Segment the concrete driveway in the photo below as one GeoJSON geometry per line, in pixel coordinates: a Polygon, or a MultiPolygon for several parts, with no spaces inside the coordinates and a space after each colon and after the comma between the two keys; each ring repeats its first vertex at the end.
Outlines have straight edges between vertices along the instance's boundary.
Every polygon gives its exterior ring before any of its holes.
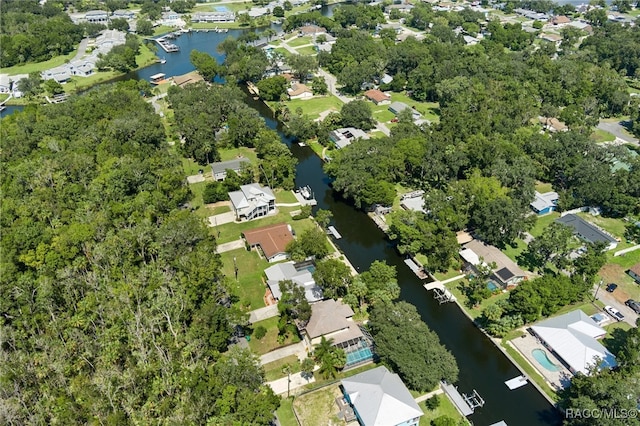
{"type": "Polygon", "coordinates": [[[622,124],[624,122],[613,122],[605,121],[601,120],[598,125],[597,128],[608,132],[614,135],[618,139],[624,142],[632,144],[639,145],[639,140],[631,135],[627,130],[622,124]]]}
{"type": "Polygon", "coordinates": [[[249,322],[253,324],[253,323],[267,319],[273,317],[278,316],[278,308],[277,304],[273,304],[275,305],[270,305],[265,307],[254,310],[249,312],[249,322]]]}
{"type": "MultiPolygon", "coordinates": [[[[607,283],[603,283],[597,293],[597,299],[606,305],[612,306],[620,311],[624,315],[625,319],[624,321],[633,326],[635,326],[638,315],[630,308],[625,305],[623,300],[622,302],[617,300],[614,293],[607,293],[606,288],[607,283]]],[[[594,292],[596,291],[594,287],[594,292]]]]}
{"type": "Polygon", "coordinates": [[[212,227],[228,223],[231,223],[235,221],[235,216],[234,212],[225,212],[227,213],[222,213],[217,215],[211,216],[208,219],[210,228],[211,227],[212,227]]]}
{"type": "Polygon", "coordinates": [[[301,342],[294,344],[269,352],[265,354],[260,357],[260,363],[263,365],[292,355],[296,355],[300,361],[307,357],[307,349],[303,340],[301,342]]]}

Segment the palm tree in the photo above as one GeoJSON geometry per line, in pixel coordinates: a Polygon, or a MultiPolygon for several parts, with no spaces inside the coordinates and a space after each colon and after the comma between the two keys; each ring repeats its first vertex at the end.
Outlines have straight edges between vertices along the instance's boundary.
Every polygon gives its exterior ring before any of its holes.
{"type": "Polygon", "coordinates": [[[316,347],[314,351],[314,358],[316,362],[321,363],[328,353],[329,354],[333,347],[333,342],[334,342],[332,338],[327,339],[322,335],[320,343],[316,347]]]}

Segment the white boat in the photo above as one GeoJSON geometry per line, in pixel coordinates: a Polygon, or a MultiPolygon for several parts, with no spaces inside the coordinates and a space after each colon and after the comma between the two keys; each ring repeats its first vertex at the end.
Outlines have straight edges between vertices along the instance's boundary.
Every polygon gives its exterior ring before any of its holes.
{"type": "Polygon", "coordinates": [[[164,64],[166,63],[166,59],[164,58],[160,58],[158,61],[159,63],[164,64]]]}
{"type": "Polygon", "coordinates": [[[309,187],[307,186],[303,187],[301,187],[299,191],[303,198],[308,199],[312,198],[311,197],[311,192],[309,187]]]}

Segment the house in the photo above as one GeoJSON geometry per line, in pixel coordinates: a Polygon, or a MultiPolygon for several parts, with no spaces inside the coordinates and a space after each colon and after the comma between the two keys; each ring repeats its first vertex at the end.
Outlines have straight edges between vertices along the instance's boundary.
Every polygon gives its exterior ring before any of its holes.
{"type": "Polygon", "coordinates": [[[416,111],[411,107],[405,103],[401,102],[394,102],[389,105],[388,110],[396,115],[396,116],[401,112],[408,109],[412,112],[413,118],[415,120],[419,119],[422,115],[416,111]]]}
{"type": "Polygon", "coordinates": [[[555,192],[551,192],[541,193],[535,191],[535,199],[530,204],[531,209],[539,215],[549,214],[557,209],[557,204],[559,199],[559,195],[555,192]]]}
{"type": "Polygon", "coordinates": [[[317,25],[305,25],[299,28],[298,29],[299,35],[302,36],[312,35],[314,36],[320,34],[324,34],[326,33],[326,29],[317,25]]]}
{"type": "Polygon", "coordinates": [[[62,66],[57,67],[44,71],[41,75],[44,80],[50,80],[52,79],[59,83],[64,83],[70,80],[72,76],[71,72],[66,64],[62,66]]]}
{"type": "MultiPolygon", "coordinates": [[[[557,34],[545,33],[544,33],[540,35],[540,38],[544,40],[549,42],[554,43],[559,46],[562,40],[562,36],[557,34]]],[[[552,118],[548,120],[558,120],[552,118]]]]}
{"type": "Polygon", "coordinates": [[[241,157],[232,160],[221,162],[212,163],[211,166],[214,180],[219,181],[224,181],[227,175],[227,170],[232,170],[238,175],[242,169],[243,165],[244,164],[249,166],[250,162],[246,157],[241,157]]]}
{"type": "Polygon", "coordinates": [[[252,18],[258,18],[258,17],[267,15],[271,12],[268,8],[264,7],[252,7],[249,11],[244,10],[238,11],[238,14],[246,14],[252,18]]]}
{"type": "Polygon", "coordinates": [[[297,286],[303,288],[305,293],[305,297],[309,303],[319,302],[324,298],[322,290],[316,283],[312,275],[313,265],[307,262],[300,264],[296,264],[292,261],[272,265],[264,271],[267,278],[267,284],[274,298],[279,300],[283,294],[280,290],[280,282],[290,280],[297,286]]]}
{"type": "Polygon", "coordinates": [[[266,258],[270,263],[287,259],[286,248],[289,243],[294,239],[290,226],[285,223],[270,225],[253,229],[243,232],[243,235],[249,247],[258,249],[258,246],[266,258]]]}
{"type": "Polygon", "coordinates": [[[390,75],[386,73],[380,78],[380,83],[383,84],[389,84],[393,81],[393,77],[390,75]]]}
{"type": "Polygon", "coordinates": [[[575,310],[566,314],[539,322],[530,328],[533,332],[549,350],[553,352],[569,369],[573,374],[580,373],[589,374],[590,369],[598,363],[598,367],[614,368],[617,364],[614,355],[596,340],[605,336],[606,331],[597,325],[594,320],[580,310],[575,310]]]}
{"type": "Polygon", "coordinates": [[[390,96],[381,91],[377,89],[372,89],[365,92],[364,95],[367,99],[371,100],[374,104],[378,105],[382,105],[390,103],[390,96]]]}
{"type": "Polygon", "coordinates": [[[402,195],[400,204],[405,210],[409,210],[421,212],[425,213],[424,204],[424,197],[423,199],[424,191],[422,190],[419,190],[408,193],[402,195]]]}
{"type": "Polygon", "coordinates": [[[617,247],[618,241],[613,237],[599,228],[574,214],[568,214],[556,220],[556,221],[573,229],[573,233],[581,239],[589,243],[604,242],[607,246],[607,251],[617,247]]]}
{"type": "Polygon", "coordinates": [[[5,94],[7,94],[11,92],[11,81],[8,74],[0,74],[0,93],[5,94]]]}
{"type": "Polygon", "coordinates": [[[471,46],[478,44],[481,41],[477,38],[469,35],[463,35],[463,39],[466,45],[471,46]]]}
{"type": "Polygon", "coordinates": [[[335,144],[337,149],[341,149],[349,145],[357,139],[369,139],[369,137],[363,130],[351,127],[347,128],[343,128],[337,129],[331,132],[329,136],[330,140],[335,144]]]}
{"type": "Polygon", "coordinates": [[[571,21],[568,25],[570,26],[578,29],[584,31],[589,34],[593,33],[593,29],[591,25],[590,26],[587,22],[581,21],[571,21]]]}
{"type": "Polygon", "coordinates": [[[566,16],[562,15],[558,15],[560,16],[554,16],[554,17],[550,19],[550,23],[555,26],[563,26],[570,23],[571,19],[566,16]]]}
{"type": "Polygon", "coordinates": [[[125,10],[119,9],[120,10],[115,10],[112,14],[112,18],[116,19],[118,18],[130,20],[135,18],[135,14],[133,11],[129,10],[125,10]]]}
{"type": "Polygon", "coordinates": [[[539,122],[543,125],[544,129],[549,131],[553,133],[558,132],[564,132],[569,130],[565,123],[562,122],[555,118],[547,117],[539,117],[539,122]]]}
{"type": "Polygon", "coordinates": [[[177,13],[173,11],[170,11],[162,13],[162,20],[166,23],[172,23],[180,19],[180,15],[177,13]]]}
{"type": "Polygon", "coordinates": [[[627,272],[639,285],[640,283],[640,263],[638,263],[630,268],[627,272]]]}
{"type": "Polygon", "coordinates": [[[71,74],[76,76],[87,77],[93,74],[94,64],[86,60],[81,60],[75,61],[75,60],[68,63],[68,68],[71,74]]]}
{"type": "Polygon", "coordinates": [[[194,14],[191,18],[192,22],[198,22],[221,23],[235,22],[235,14],[230,11],[218,11],[216,12],[198,12],[194,14]]]}
{"type": "Polygon", "coordinates": [[[202,81],[204,81],[203,77],[196,71],[195,71],[182,75],[173,77],[172,84],[182,88],[190,84],[202,81]]]}
{"type": "Polygon", "coordinates": [[[262,187],[260,184],[255,183],[244,185],[237,191],[229,192],[230,201],[237,220],[251,220],[256,218],[265,216],[271,213],[275,213],[275,197],[272,191],[269,187],[262,187]]]}
{"type": "Polygon", "coordinates": [[[497,248],[486,244],[478,240],[473,240],[463,246],[459,253],[462,258],[472,270],[477,270],[479,265],[496,265],[490,278],[494,284],[497,284],[504,288],[515,287],[518,283],[527,278],[526,273],[514,262],[497,248]]]}
{"type": "Polygon", "coordinates": [[[292,83],[291,87],[287,90],[288,92],[289,99],[293,100],[294,99],[309,99],[313,97],[313,93],[311,89],[307,86],[301,83],[292,83]]]}
{"type": "Polygon", "coordinates": [[[319,344],[323,338],[332,339],[333,346],[343,349],[347,356],[346,365],[348,367],[367,362],[373,359],[372,339],[352,318],[354,313],[350,306],[329,298],[311,305],[312,314],[309,321],[305,326],[303,335],[307,343],[311,346],[319,344]]]}
{"type": "Polygon", "coordinates": [[[106,11],[98,10],[94,10],[86,12],[85,17],[86,22],[93,23],[100,23],[105,24],[108,22],[109,16],[108,18],[108,13],[106,11]]]}
{"type": "Polygon", "coordinates": [[[405,4],[392,4],[385,7],[384,12],[388,14],[393,10],[397,10],[398,12],[407,14],[410,13],[414,6],[413,5],[408,3],[403,3],[405,4]]]}
{"type": "Polygon", "coordinates": [[[422,415],[424,414],[398,375],[389,371],[384,365],[341,380],[341,386],[344,397],[353,408],[359,423],[364,426],[417,426],[422,415]]]}

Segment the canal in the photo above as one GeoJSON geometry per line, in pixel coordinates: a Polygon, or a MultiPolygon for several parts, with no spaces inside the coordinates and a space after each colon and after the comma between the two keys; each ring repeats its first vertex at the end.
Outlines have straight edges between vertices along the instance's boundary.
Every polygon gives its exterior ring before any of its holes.
{"type": "MultiPolygon", "coordinates": [[[[300,147],[284,136],[281,125],[274,119],[270,110],[262,103],[247,96],[246,102],[263,116],[269,126],[277,131],[298,160],[296,179],[296,186],[310,185],[318,200],[318,208],[331,210],[333,217],[332,223],[344,237],[336,243],[358,270],[366,270],[373,261],[382,260],[396,267],[401,291],[400,298],[416,306],[423,319],[439,336],[442,342],[454,355],[460,368],[459,380],[456,384],[462,393],[471,393],[475,388],[485,401],[484,407],[478,409],[470,418],[474,425],[488,425],[503,420],[510,426],[544,425],[560,423],[559,415],[542,395],[530,384],[510,392],[504,381],[519,375],[519,371],[485,335],[477,329],[455,304],[439,305],[418,279],[408,268],[385,236],[363,212],[357,209],[330,188],[330,181],[323,171],[322,162],[308,147],[300,147]]],[[[217,45],[228,36],[238,36],[242,31],[232,30],[225,34],[210,33],[194,33],[181,36],[175,42],[180,48],[180,52],[163,55],[168,61],[164,64],[157,64],[130,74],[132,78],[148,79],[151,75],[162,72],[169,77],[192,71],[193,67],[189,61],[189,53],[194,49],[212,54],[221,62],[222,57],[216,50],[217,45]]],[[[329,8],[325,13],[332,13],[329,8]]]]}

